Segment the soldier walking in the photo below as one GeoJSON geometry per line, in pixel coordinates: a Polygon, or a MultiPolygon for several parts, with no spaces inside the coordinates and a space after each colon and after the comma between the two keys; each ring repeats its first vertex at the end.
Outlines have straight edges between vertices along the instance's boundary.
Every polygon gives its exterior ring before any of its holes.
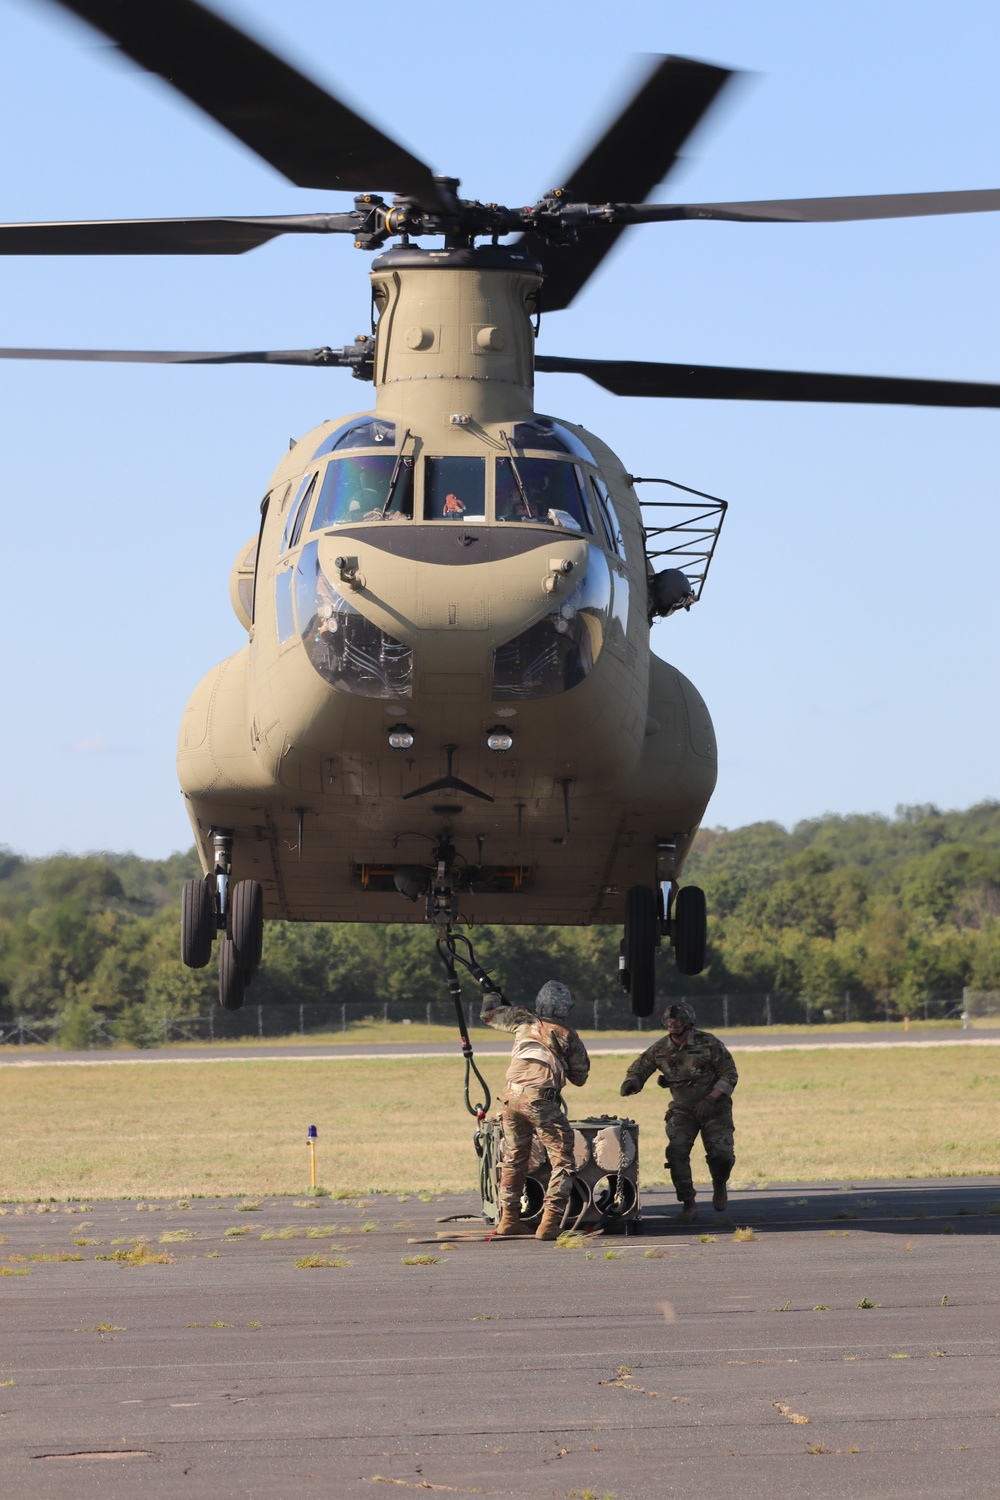
{"type": "Polygon", "coordinates": [[[504,1152],[500,1182],[501,1217],[496,1234],[506,1237],[527,1233],[521,1226],[521,1203],[533,1138],[537,1135],[548,1155],[551,1171],[535,1238],[553,1241],[559,1232],[570,1192],[573,1167],[573,1138],[561,1092],[566,1081],[581,1087],[589,1076],[590,1062],[585,1046],[574,1029],[565,1024],[573,1004],[570,988],[552,979],[539,990],[533,1010],[512,1006],[496,992],[485,992],[480,1020],[492,1027],[514,1033],[515,1040],[505,1081],[502,1109],[504,1152]]]}
{"type": "Polygon", "coordinates": [[[629,1068],[619,1091],[623,1097],[638,1093],[652,1074],[659,1070],[658,1084],[671,1090],[671,1102],[665,1117],[667,1139],[666,1162],[682,1209],[679,1219],[689,1223],[697,1217],[696,1196],[691,1173],[690,1154],[700,1132],[713,1185],[713,1208],[721,1213],[728,1205],[727,1183],[735,1162],[732,1095],[739,1078],[729,1049],[715,1036],[696,1028],[693,1008],[683,1001],[670,1004],[664,1018],[669,1033],[649,1047],[629,1068]]]}

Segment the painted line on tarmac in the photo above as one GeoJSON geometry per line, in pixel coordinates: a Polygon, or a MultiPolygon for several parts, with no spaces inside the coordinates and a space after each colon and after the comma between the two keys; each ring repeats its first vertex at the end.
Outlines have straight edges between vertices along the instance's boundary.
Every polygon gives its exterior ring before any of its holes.
{"type": "MultiPolygon", "coordinates": [[[[332,1053],[291,1052],[278,1054],[226,1056],[196,1055],[160,1057],[154,1055],[125,1057],[18,1059],[0,1058],[0,1067],[19,1068],[55,1067],[83,1067],[203,1064],[270,1063],[274,1062],[417,1061],[461,1058],[461,1052],[450,1050],[437,1052],[392,1053],[363,1051],[332,1053]]],[[[831,1041],[799,1043],[763,1044],[732,1042],[729,1051],[764,1053],[851,1050],[861,1051],[967,1047],[1000,1047],[1000,1037],[945,1040],[850,1042],[831,1041]]],[[[588,1049],[591,1056],[636,1056],[637,1047],[595,1047],[588,1049]]],[[[505,1057],[507,1052],[480,1052],[480,1058],[505,1057]]]]}

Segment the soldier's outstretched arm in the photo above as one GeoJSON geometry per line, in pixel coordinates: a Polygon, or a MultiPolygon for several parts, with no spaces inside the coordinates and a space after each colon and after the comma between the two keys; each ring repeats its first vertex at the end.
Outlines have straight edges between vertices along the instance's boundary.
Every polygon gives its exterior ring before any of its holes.
{"type": "Polygon", "coordinates": [[[535,1018],[533,1013],[522,1008],[510,1005],[497,991],[486,991],[483,996],[480,1018],[482,1023],[497,1029],[513,1033],[518,1026],[535,1018]]]}
{"type": "Polygon", "coordinates": [[[657,1041],[629,1066],[619,1094],[624,1097],[640,1092],[648,1078],[658,1069],[658,1054],[661,1043],[657,1041]]]}

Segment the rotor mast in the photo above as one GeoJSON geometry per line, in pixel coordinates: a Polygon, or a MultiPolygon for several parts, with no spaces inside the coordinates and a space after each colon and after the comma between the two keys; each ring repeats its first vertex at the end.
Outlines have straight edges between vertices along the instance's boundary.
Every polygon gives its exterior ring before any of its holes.
{"type": "Polygon", "coordinates": [[[371,275],[374,302],[379,315],[374,366],[377,409],[388,409],[418,430],[429,431],[435,425],[480,425],[521,420],[533,411],[534,334],[531,321],[542,280],[541,266],[522,247],[472,246],[428,250],[406,245],[384,252],[373,264],[371,275]]]}

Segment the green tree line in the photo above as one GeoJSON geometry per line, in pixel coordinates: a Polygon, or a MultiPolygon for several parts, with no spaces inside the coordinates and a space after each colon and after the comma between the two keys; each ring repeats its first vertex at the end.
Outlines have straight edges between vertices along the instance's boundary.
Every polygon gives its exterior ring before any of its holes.
{"type": "MultiPolygon", "coordinates": [[[[847,994],[855,1017],[909,1012],[926,997],[957,996],[965,989],[1000,992],[1000,804],[989,802],[958,813],[927,806],[900,808],[893,819],[873,815],[813,818],[788,831],[774,822],[701,832],[683,877],[705,888],[710,912],[708,968],[698,979],[680,977],[665,945],[657,968],[662,995],[772,996],[775,1019],[801,1019],[806,1000],[840,1019],[847,994]]],[[[218,1011],[215,962],[203,971],[185,970],[178,956],[179,897],[184,880],[200,873],[193,850],[158,862],[111,854],[28,859],[0,849],[0,1024],[22,1021],[72,1047],[106,1036],[139,1045],[155,1045],[172,1024],[218,1011]]],[[[382,926],[267,923],[263,967],[250,992],[250,1003],[276,1011],[308,1006],[311,1026],[349,1006],[353,1017],[393,1008],[433,1006],[438,1019],[448,1019],[443,976],[429,929],[421,923],[382,926]]],[[[557,974],[570,984],[582,1006],[599,1001],[606,1023],[628,1009],[616,982],[619,931],[611,928],[482,927],[474,933],[478,955],[515,1001],[528,1002],[544,980],[557,974]]],[[[219,1032],[247,1024],[219,1013],[219,1032]]]]}

